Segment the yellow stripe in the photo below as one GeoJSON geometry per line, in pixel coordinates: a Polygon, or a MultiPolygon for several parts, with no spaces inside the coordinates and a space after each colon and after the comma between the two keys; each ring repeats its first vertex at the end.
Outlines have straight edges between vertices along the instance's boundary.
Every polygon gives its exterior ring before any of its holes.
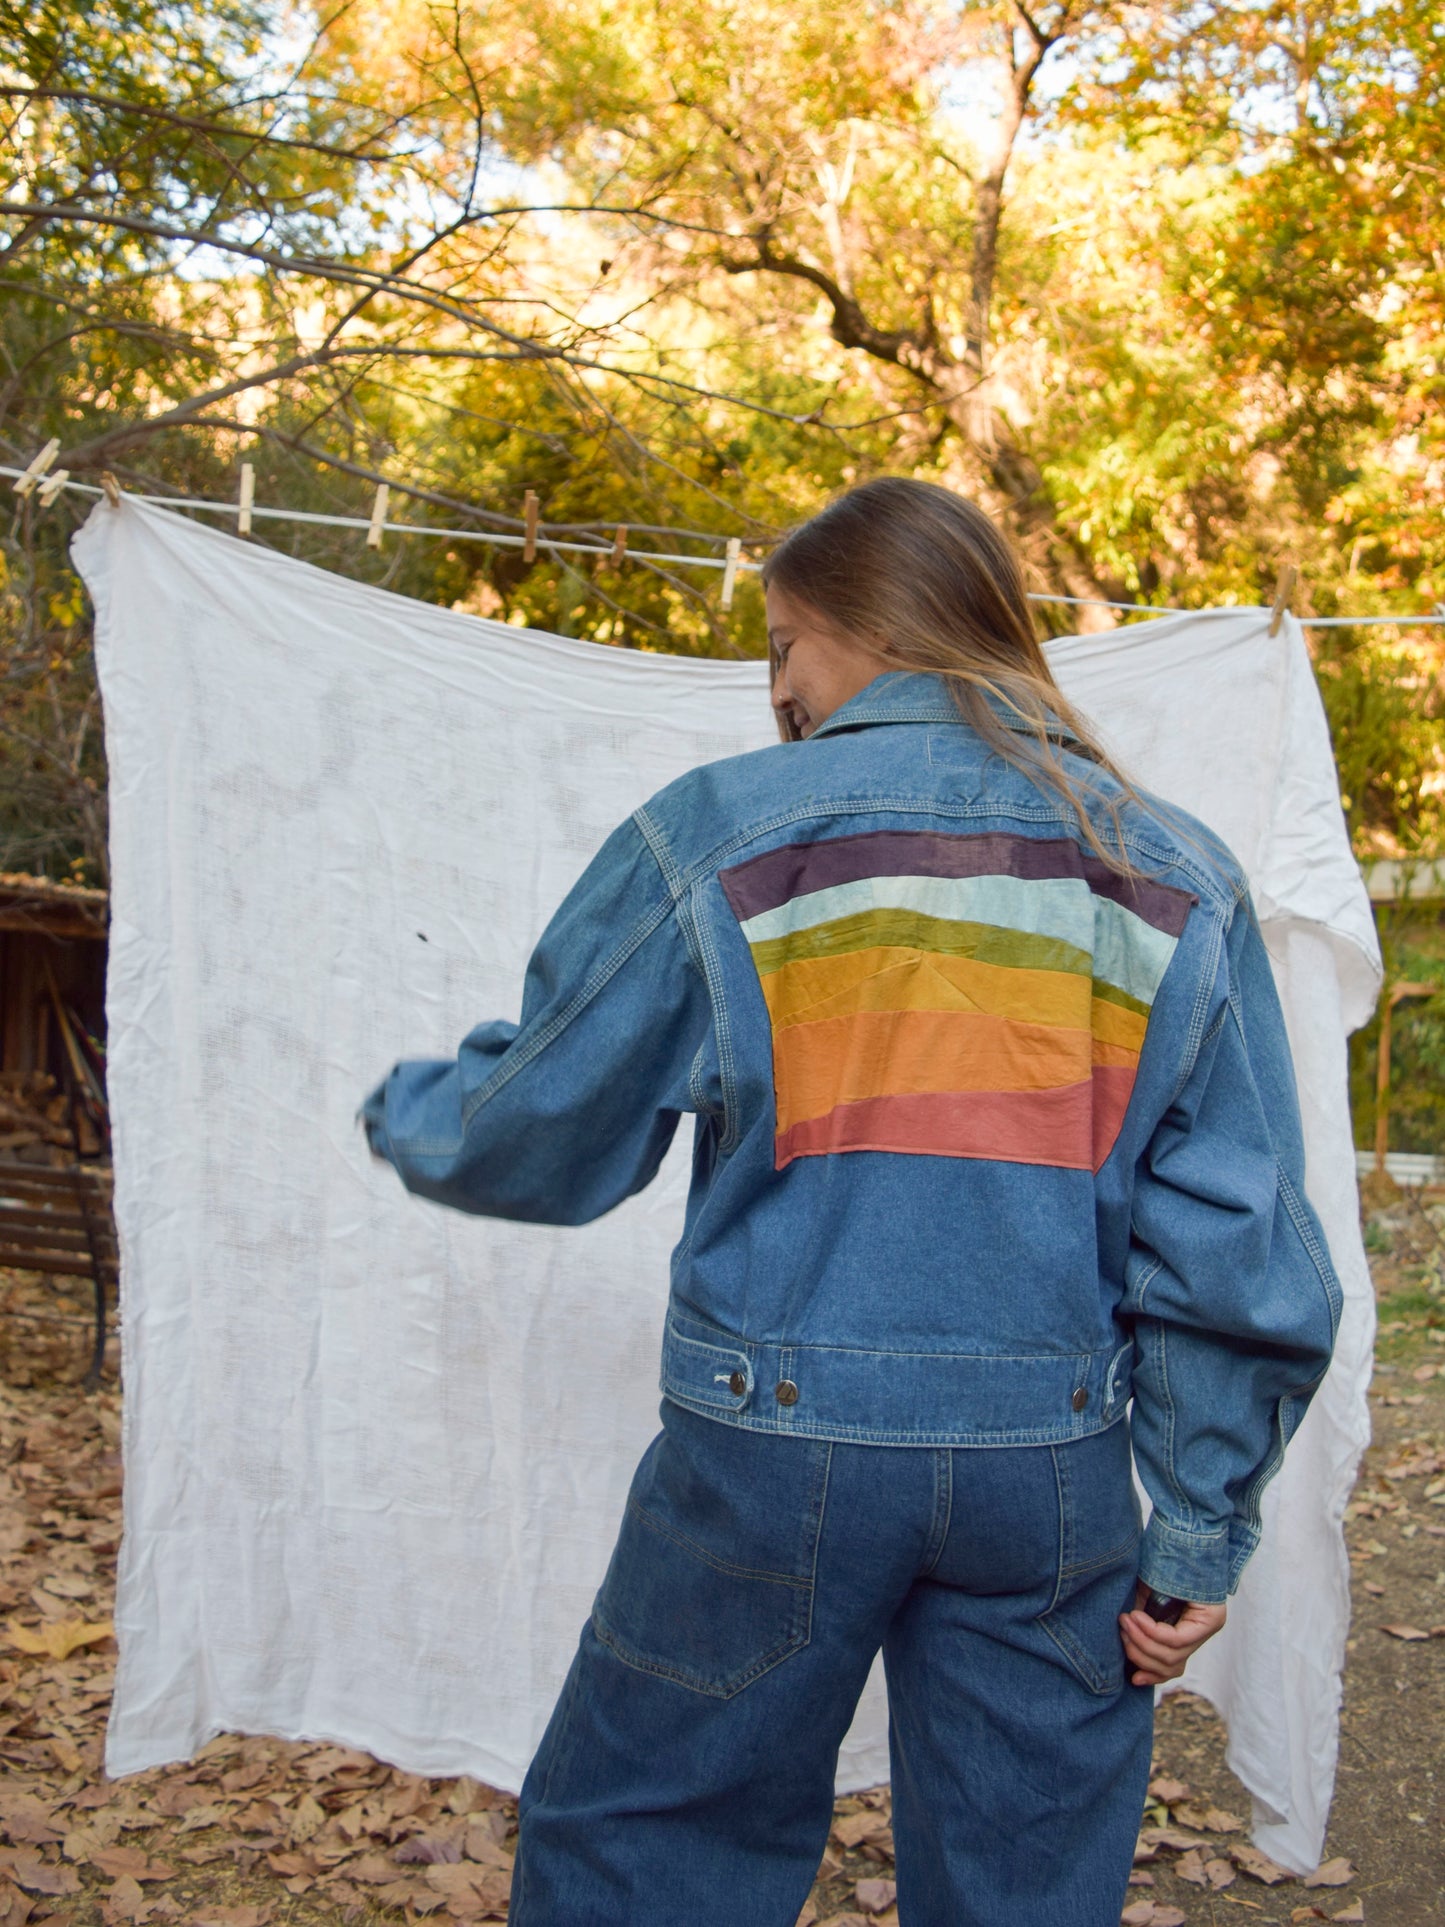
{"type": "MultiPolygon", "coordinates": [[[[865,1010],[969,1011],[1078,1030],[1091,1028],[1090,980],[1077,974],[980,963],[972,958],[905,947],[881,946],[839,955],[796,959],[760,979],[775,1030],[865,1010]]],[[[1092,1028],[1114,1041],[1126,1041],[1130,1034],[1113,1023],[1115,1017],[1138,1023],[1141,1042],[1144,1020],[1111,1004],[1106,1024],[1099,1023],[1095,1001],[1092,1028]]]]}
{"type": "Polygon", "coordinates": [[[1095,996],[1092,1001],[1090,1025],[1095,1036],[1103,1041],[1129,1048],[1136,1057],[1142,1048],[1148,1024],[1147,1015],[1095,996]]]}

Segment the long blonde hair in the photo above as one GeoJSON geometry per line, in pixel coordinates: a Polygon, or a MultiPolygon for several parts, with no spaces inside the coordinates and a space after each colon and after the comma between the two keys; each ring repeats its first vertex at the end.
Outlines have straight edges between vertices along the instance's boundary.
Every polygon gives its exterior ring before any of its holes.
{"type": "MultiPolygon", "coordinates": [[[[887,476],[858,485],[789,534],[763,565],[762,580],[810,607],[834,628],[879,654],[880,668],[930,673],[946,679],[964,721],[1002,758],[1068,805],[1090,850],[1117,873],[1135,874],[1123,846],[1121,799],[1139,800],[1134,788],[1057,685],[1038,641],[1017,553],[985,513],[964,498],[934,483],[887,476]],[[1119,790],[1072,775],[1062,759],[1061,730],[1076,739],[1070,747],[1115,778],[1119,790]],[[1090,810],[1101,813],[1113,834],[1101,837],[1090,810]],[[1022,727],[1010,727],[999,711],[1009,711],[1022,727]]],[[[797,737],[790,718],[779,721],[785,740],[797,737]]]]}

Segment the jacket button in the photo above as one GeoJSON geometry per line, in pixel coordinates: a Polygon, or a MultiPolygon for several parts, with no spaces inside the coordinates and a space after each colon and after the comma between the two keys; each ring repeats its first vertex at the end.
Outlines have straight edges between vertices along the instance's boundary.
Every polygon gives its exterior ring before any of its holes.
{"type": "Polygon", "coordinates": [[[789,1380],[782,1380],[776,1387],[775,1394],[778,1404],[785,1406],[791,1406],[797,1402],[799,1395],[798,1389],[795,1383],[789,1380]]]}
{"type": "Polygon", "coordinates": [[[1089,1394],[1086,1388],[1080,1387],[1073,1393],[1071,1401],[1073,1410],[1077,1412],[1083,1411],[1088,1403],[1089,1394]]]}
{"type": "Polygon", "coordinates": [[[745,1395],[747,1388],[746,1376],[740,1371],[735,1371],[729,1376],[728,1383],[729,1389],[734,1396],[741,1397],[745,1395]]]}

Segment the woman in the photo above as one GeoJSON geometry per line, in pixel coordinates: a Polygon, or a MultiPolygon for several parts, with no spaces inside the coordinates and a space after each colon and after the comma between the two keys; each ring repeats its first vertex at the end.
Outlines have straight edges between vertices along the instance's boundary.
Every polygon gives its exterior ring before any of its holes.
{"type": "Polygon", "coordinates": [[[878,1648],[887,1668],[899,1910],[908,1927],[1112,1927],[1123,1900],[1149,1767],[1153,1693],[1218,1626],[1258,1534],[1260,1495],[1329,1359],[1340,1299],[1318,1226],[1302,1195],[1302,1149],[1290,1060],[1266,956],[1237,863],[1201,825],[1129,788],[1056,688],[1036,640],[1017,562],[985,515],[941,488],[896,478],[860,486],[788,537],[764,570],[782,746],[701,768],[663,791],[612,835],[542,937],[527,976],[521,1024],[483,1024],[450,1062],[400,1064],[366,1105],[368,1137],[413,1191],[470,1211],[559,1224],[594,1219],[653,1178],[682,1112],[695,1115],[693,1178],[663,1343],[663,1429],[640,1464],[609,1570],[522,1795],[513,1927],[792,1927],[828,1837],[836,1753],[878,1648]],[[1188,1603],[1176,1625],[1141,1610],[1150,1590],[1188,1603]],[[1130,1444],[1154,1508],[1141,1538],[1130,1444]]]}

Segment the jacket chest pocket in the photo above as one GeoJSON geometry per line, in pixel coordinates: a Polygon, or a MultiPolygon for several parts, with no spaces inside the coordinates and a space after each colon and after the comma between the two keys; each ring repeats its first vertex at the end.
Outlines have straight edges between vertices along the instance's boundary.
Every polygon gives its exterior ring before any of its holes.
{"type": "Polygon", "coordinates": [[[711,1697],[729,1698],[809,1643],[815,1564],[824,1511],[831,1447],[827,1442],[756,1433],[697,1416],[665,1402],[663,1431],[648,1449],[634,1478],[620,1534],[592,1615],[597,1637],[628,1665],[711,1697]]]}

